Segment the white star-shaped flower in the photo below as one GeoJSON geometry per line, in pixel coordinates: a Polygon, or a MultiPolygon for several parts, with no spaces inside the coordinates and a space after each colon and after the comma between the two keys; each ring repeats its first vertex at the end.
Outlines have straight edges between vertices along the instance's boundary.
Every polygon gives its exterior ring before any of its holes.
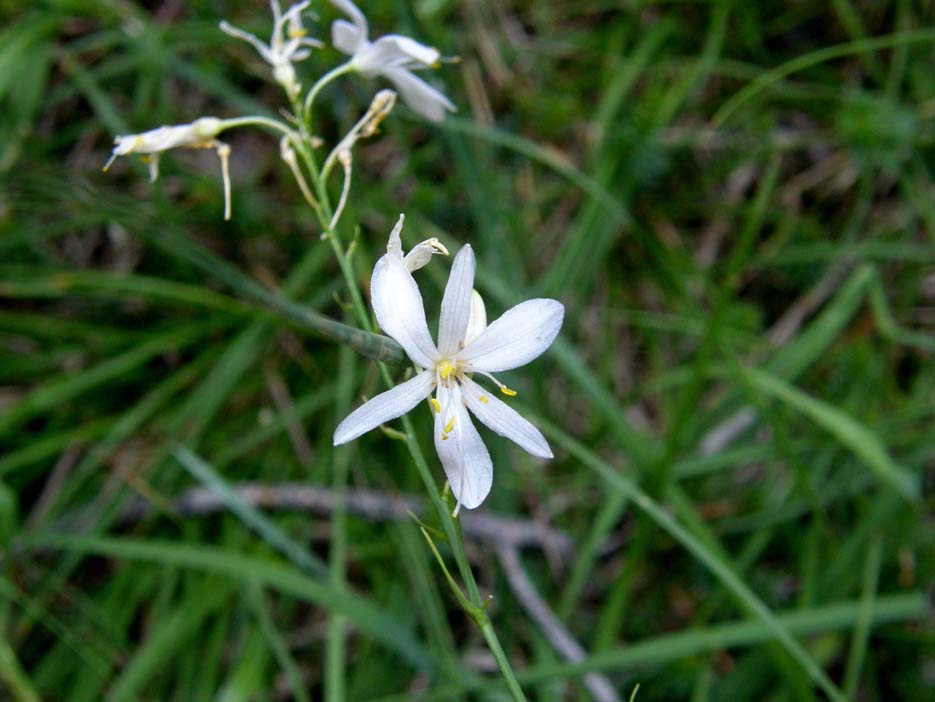
{"type": "Polygon", "coordinates": [[[295,97],[301,89],[292,63],[306,59],[310,54],[310,47],[317,48],[322,46],[322,42],[307,37],[307,33],[303,26],[301,14],[309,5],[309,1],[301,2],[292,6],[283,14],[278,0],[271,0],[270,4],[274,21],[270,42],[266,44],[252,34],[221,20],[220,29],[230,36],[246,41],[252,45],[266,62],[272,67],[275,80],[282,85],[290,96],[295,97]]]}
{"type": "MultiPolygon", "coordinates": [[[[532,299],[512,308],[479,332],[476,292],[472,292],[476,262],[471,245],[464,245],[455,258],[441,305],[437,347],[433,341],[427,326],[422,297],[400,251],[390,250],[376,263],[371,280],[372,303],[380,328],[399,343],[421,371],[415,377],[373,398],[352,413],[334,431],[334,445],[343,444],[392,419],[402,416],[434,393],[430,401],[435,414],[434,435],[435,445],[457,504],[469,509],[479,506],[491,489],[493,464],[488,451],[471,420],[468,410],[491,430],[511,440],[536,457],[553,458],[549,445],[537,428],[471,378],[472,373],[486,376],[508,397],[516,394],[490,374],[523,366],[542,354],[552,343],[562,325],[564,305],[553,299],[532,299]]],[[[393,232],[398,235],[402,219],[393,232]]]]}
{"type": "Polygon", "coordinates": [[[351,64],[356,71],[368,77],[382,76],[392,82],[406,103],[416,112],[431,121],[438,122],[443,119],[446,110],[453,112],[457,109],[446,96],[412,73],[413,70],[437,66],[440,56],[438,50],[424,45],[410,38],[398,35],[386,35],[372,42],[368,38],[369,29],[366,18],[351,0],[330,0],[352,21],[336,20],[332,25],[332,40],[335,47],[341,52],[351,56],[351,64]]]}

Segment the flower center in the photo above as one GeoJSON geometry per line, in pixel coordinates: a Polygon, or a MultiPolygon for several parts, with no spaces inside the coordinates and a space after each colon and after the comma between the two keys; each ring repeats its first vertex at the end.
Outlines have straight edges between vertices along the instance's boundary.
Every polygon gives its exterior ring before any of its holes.
{"type": "Polygon", "coordinates": [[[438,363],[437,370],[441,380],[446,381],[453,375],[457,374],[457,369],[456,365],[452,363],[451,359],[447,359],[447,358],[438,363]]]}

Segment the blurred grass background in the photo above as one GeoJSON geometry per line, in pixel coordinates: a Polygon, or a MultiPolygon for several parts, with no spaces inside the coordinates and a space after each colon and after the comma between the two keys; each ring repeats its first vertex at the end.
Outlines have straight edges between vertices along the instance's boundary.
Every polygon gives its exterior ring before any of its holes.
{"type": "MultiPolygon", "coordinates": [[[[851,700],[931,700],[935,683],[935,639],[930,590],[935,569],[935,401],[935,4],[931,0],[730,2],[399,0],[364,4],[374,35],[400,31],[462,58],[433,76],[460,107],[440,128],[420,123],[402,106],[358,153],[344,238],[360,223],[354,261],[362,290],[399,211],[407,213],[406,245],[436,235],[451,249],[472,242],[490,319],[521,299],[540,294],[562,299],[568,311],[560,340],[537,364],[508,375],[520,408],[544,427],[557,456],[545,465],[483,430],[496,464],[493,493],[477,514],[464,515],[468,551],[498,634],[531,700],[591,700],[601,694],[641,700],[818,700],[820,670],[851,700]],[[776,626],[800,640],[805,663],[778,640],[776,626]],[[576,654],[556,644],[556,630],[581,644],[576,654]],[[665,507],[645,512],[644,493],[665,507]]],[[[225,224],[215,155],[172,151],[155,186],[135,158],[100,174],[114,136],[211,115],[275,114],[282,99],[253,50],[216,29],[221,17],[268,37],[269,9],[262,2],[6,2],[0,13],[0,700],[507,700],[482,638],[455,602],[406,508],[421,509],[425,493],[402,443],[376,431],[335,453],[330,433],[347,408],[380,389],[376,366],[254,303],[253,284],[342,320],[348,294],[269,134],[231,132],[234,218],[225,224]],[[344,510],[333,497],[346,483],[352,500],[344,510]]],[[[353,125],[378,83],[348,78],[324,91],[316,125],[331,144],[353,125]]],[[[419,274],[432,320],[448,272],[439,259],[419,274]]],[[[306,85],[341,59],[328,47],[300,66],[306,85]]],[[[312,34],[326,39],[334,8],[318,2],[312,34]]],[[[426,410],[413,416],[439,481],[426,410]]]]}

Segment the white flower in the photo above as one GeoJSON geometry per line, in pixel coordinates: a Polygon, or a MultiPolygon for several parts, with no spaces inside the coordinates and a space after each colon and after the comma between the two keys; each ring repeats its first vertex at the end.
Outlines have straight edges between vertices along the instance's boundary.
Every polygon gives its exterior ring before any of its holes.
{"type": "Polygon", "coordinates": [[[382,76],[392,82],[404,100],[415,112],[432,121],[438,122],[443,119],[446,111],[456,112],[455,107],[446,96],[413,74],[412,70],[437,66],[440,56],[439,52],[410,38],[398,35],[386,35],[371,43],[368,38],[368,25],[364,15],[351,0],[332,0],[330,1],[352,20],[336,20],[332,25],[332,42],[338,50],[352,57],[350,63],[355,70],[368,77],[382,76]]]}
{"type": "Polygon", "coordinates": [[[301,13],[311,4],[307,1],[292,5],[284,14],[281,10],[278,0],[271,0],[270,4],[274,20],[273,28],[269,44],[265,44],[255,36],[224,21],[220,22],[220,29],[228,35],[248,42],[255,48],[263,59],[272,66],[274,79],[284,87],[290,97],[296,97],[300,89],[292,63],[304,60],[310,55],[309,47],[321,47],[323,43],[308,37],[302,23],[301,13]]]}
{"type": "Polygon", "coordinates": [[[377,396],[350,414],[334,431],[334,445],[343,444],[388,421],[405,414],[434,392],[430,402],[435,413],[434,430],[435,445],[458,506],[475,509],[486,497],[492,484],[492,460],[467,410],[494,432],[510,439],[535,457],[552,458],[550,447],[538,429],[469,376],[476,373],[486,376],[508,397],[516,394],[490,374],[515,368],[534,360],[549,347],[563,324],[564,305],[552,299],[532,299],[510,309],[472,339],[468,337],[474,294],[475,257],[469,244],[463,247],[455,258],[441,305],[437,347],[430,336],[419,290],[401,255],[390,251],[375,264],[371,284],[372,303],[380,327],[403,347],[410,359],[422,370],[415,377],[377,396]]]}
{"type": "Polygon", "coordinates": [[[159,174],[159,156],[161,152],[174,148],[212,148],[216,150],[221,161],[225,200],[225,219],[230,219],[230,188],[229,165],[230,146],[214,138],[224,127],[223,121],[214,117],[202,117],[188,124],[164,126],[137,134],[115,136],[115,144],[111,156],[102,169],[106,172],[118,157],[135,153],[144,154],[148,162],[151,182],[155,182],[159,174]]]}

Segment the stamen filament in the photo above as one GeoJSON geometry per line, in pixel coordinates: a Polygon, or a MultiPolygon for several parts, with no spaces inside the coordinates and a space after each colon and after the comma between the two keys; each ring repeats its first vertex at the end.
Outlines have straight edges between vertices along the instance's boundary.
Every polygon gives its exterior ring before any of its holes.
{"type": "Polygon", "coordinates": [[[495,383],[503,394],[510,397],[514,397],[518,394],[516,391],[511,389],[499,381],[491,374],[486,372],[473,369],[473,371],[481,374],[490,379],[494,383],[495,383]]]}
{"type": "Polygon", "coordinates": [[[221,164],[223,189],[225,206],[224,207],[224,218],[226,222],[231,219],[231,183],[229,167],[230,147],[228,144],[221,142],[216,142],[216,148],[221,164]]]}

